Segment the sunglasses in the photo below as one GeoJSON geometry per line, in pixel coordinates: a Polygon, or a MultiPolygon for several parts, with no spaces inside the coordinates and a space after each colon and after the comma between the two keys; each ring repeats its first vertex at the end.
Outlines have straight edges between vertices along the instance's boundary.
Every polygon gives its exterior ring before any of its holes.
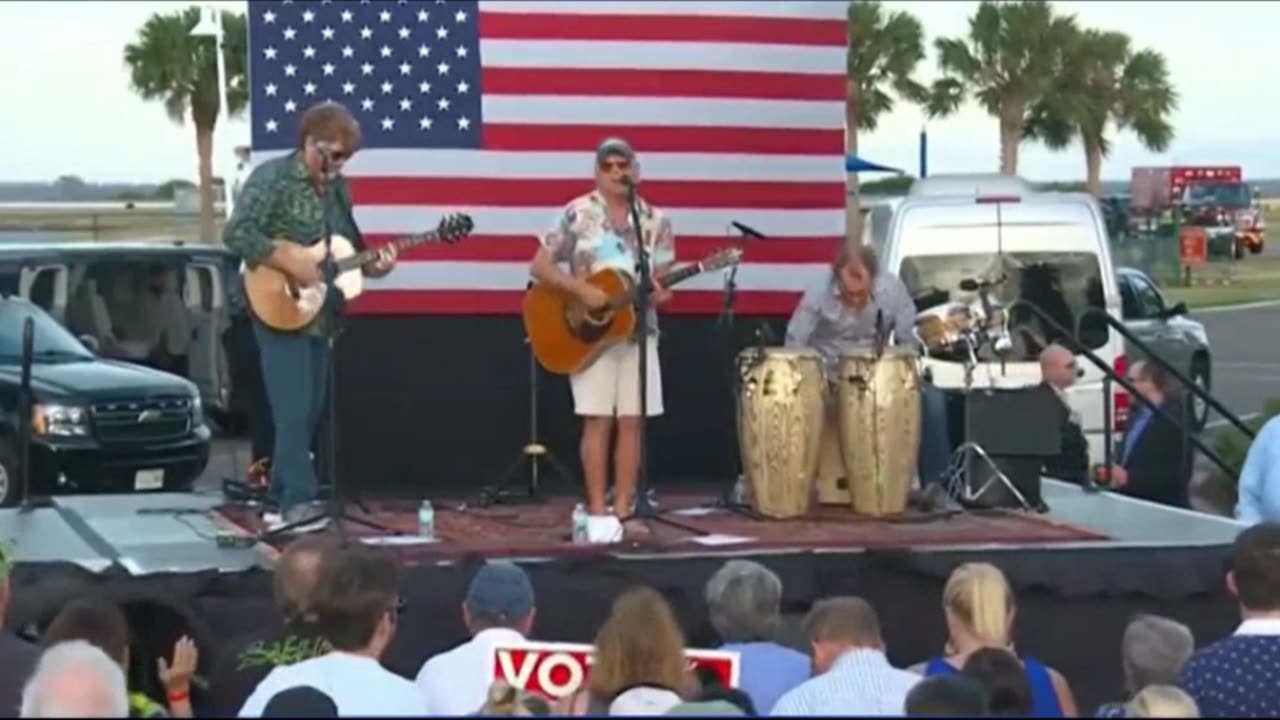
{"type": "Polygon", "coordinates": [[[631,168],[631,162],[624,160],[607,160],[599,162],[599,168],[605,171],[620,170],[625,171],[631,168]]]}

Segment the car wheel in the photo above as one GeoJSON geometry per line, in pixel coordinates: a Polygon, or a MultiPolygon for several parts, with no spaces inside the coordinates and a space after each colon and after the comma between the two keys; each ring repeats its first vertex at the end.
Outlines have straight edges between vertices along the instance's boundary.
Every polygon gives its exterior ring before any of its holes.
{"type": "MultiPolygon", "coordinates": [[[[1190,380],[1199,388],[1207,394],[1211,391],[1211,379],[1208,359],[1200,355],[1193,359],[1190,376],[1190,380]]],[[[1198,432],[1203,430],[1207,424],[1210,410],[1207,402],[1201,397],[1193,396],[1191,400],[1192,404],[1192,415],[1193,429],[1198,432]]]]}
{"type": "Polygon", "coordinates": [[[18,502],[20,490],[18,479],[17,454],[10,441],[0,439],[0,507],[10,507],[18,502]]]}

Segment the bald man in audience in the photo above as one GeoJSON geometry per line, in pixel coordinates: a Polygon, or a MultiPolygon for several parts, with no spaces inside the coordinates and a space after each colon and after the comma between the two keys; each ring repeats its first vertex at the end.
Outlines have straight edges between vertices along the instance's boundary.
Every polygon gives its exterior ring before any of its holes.
{"type": "Polygon", "coordinates": [[[1055,407],[1061,432],[1061,449],[1059,455],[1046,461],[1042,470],[1044,475],[1083,485],[1086,480],[1089,466],[1088,445],[1084,435],[1079,414],[1070,406],[1066,393],[1080,375],[1079,365],[1075,355],[1060,344],[1051,344],[1042,351],[1039,357],[1042,378],[1041,387],[1045,392],[1051,392],[1056,398],[1055,407]]]}
{"type": "Polygon", "coordinates": [[[295,663],[330,652],[331,645],[321,634],[315,623],[309,607],[321,561],[340,547],[337,538],[329,535],[307,535],[291,542],[282,553],[275,569],[275,600],[278,613],[277,624],[257,628],[229,643],[214,665],[209,682],[216,716],[231,717],[238,711],[257,685],[276,667],[295,663]]]}

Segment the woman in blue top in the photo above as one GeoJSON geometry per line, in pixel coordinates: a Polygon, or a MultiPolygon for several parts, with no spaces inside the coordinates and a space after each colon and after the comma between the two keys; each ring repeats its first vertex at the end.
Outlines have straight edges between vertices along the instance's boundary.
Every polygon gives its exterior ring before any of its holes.
{"type": "MultiPolygon", "coordinates": [[[[957,568],[950,576],[943,592],[943,603],[949,637],[945,656],[936,657],[911,669],[926,676],[960,673],[971,655],[984,648],[997,648],[1014,652],[1011,636],[1015,612],[1013,594],[1003,573],[995,566],[985,563],[967,563],[957,568]]],[[[1021,657],[1021,662],[1031,694],[1031,716],[1042,718],[1076,717],[1078,712],[1075,700],[1068,684],[1060,673],[1030,657],[1021,657]]]]}

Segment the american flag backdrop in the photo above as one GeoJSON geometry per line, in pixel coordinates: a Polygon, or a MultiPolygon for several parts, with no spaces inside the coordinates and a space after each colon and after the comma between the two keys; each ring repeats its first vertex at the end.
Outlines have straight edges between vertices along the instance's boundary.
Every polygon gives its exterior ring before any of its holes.
{"type": "MultiPolygon", "coordinates": [[[[640,156],[642,196],[669,212],[676,233],[678,259],[689,262],[741,240],[746,254],[736,276],[738,313],[789,314],[801,289],[818,277],[845,231],[844,123],[846,22],[844,2],[681,1],[344,1],[252,0],[249,11],[252,144],[256,163],[290,150],[296,142],[296,121],[303,109],[328,98],[345,104],[360,121],[365,146],[346,166],[359,225],[372,243],[431,228],[450,210],[471,213],[476,233],[454,246],[426,246],[407,252],[391,275],[372,283],[354,309],[374,313],[518,313],[538,235],[550,228],[567,200],[592,188],[593,148],[610,134],[627,138],[640,156]],[[735,220],[771,236],[766,240],[742,240],[729,226],[735,220]]],[[[719,311],[724,277],[717,271],[683,284],[669,310],[693,314],[719,311]]]]}

